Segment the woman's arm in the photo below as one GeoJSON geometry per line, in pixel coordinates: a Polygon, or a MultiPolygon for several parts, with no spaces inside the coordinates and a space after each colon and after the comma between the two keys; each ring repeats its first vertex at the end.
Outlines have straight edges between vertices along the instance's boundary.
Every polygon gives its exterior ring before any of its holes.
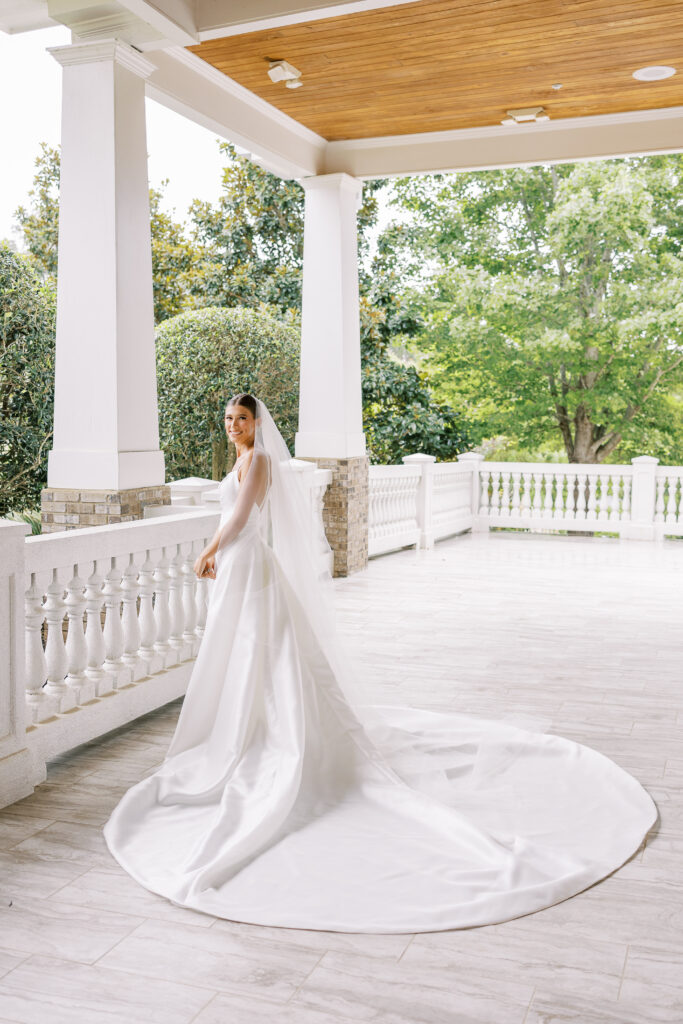
{"type": "Polygon", "coordinates": [[[215,576],[215,554],[237,537],[246,524],[253,504],[262,502],[268,486],[268,456],[261,452],[254,452],[238,489],[238,496],[232,513],[228,521],[218,528],[212,539],[199,556],[195,563],[195,571],[198,576],[206,575],[215,576]]]}

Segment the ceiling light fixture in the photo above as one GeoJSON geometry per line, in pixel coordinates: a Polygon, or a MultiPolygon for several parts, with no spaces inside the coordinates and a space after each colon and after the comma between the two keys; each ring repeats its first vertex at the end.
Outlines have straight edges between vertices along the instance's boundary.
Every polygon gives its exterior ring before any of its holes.
{"type": "Polygon", "coordinates": [[[300,80],[303,73],[285,60],[271,60],[267,74],[274,83],[285,81],[288,87],[298,87],[291,84],[296,81],[298,86],[303,84],[300,80]]]}
{"type": "Polygon", "coordinates": [[[549,120],[549,116],[544,113],[544,108],[541,106],[532,108],[523,108],[507,111],[508,117],[502,120],[500,124],[507,125],[512,125],[525,123],[540,122],[549,120]]]}
{"type": "Polygon", "coordinates": [[[562,87],[562,83],[555,83],[557,84],[552,84],[551,88],[556,91],[561,89],[562,87]]]}
{"type": "Polygon", "coordinates": [[[671,77],[677,73],[674,67],[663,65],[655,65],[641,68],[634,71],[632,77],[640,81],[648,82],[664,80],[671,77]]]}

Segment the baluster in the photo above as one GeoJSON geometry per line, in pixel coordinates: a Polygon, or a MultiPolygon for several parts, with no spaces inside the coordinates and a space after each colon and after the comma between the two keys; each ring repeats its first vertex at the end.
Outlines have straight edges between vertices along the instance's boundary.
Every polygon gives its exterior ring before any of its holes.
{"type": "Polygon", "coordinates": [[[86,677],[92,681],[97,696],[111,692],[115,685],[115,679],[104,667],[106,648],[102,630],[101,611],[104,599],[104,592],[102,588],[103,579],[98,572],[98,563],[96,559],[93,563],[93,573],[87,578],[85,591],[86,601],[86,630],[87,660],[86,677]]]}
{"type": "MultiPolygon", "coordinates": [[[[523,517],[529,517],[531,513],[531,497],[533,473],[523,472],[521,476],[521,484],[518,484],[521,505],[520,512],[523,517]]],[[[518,478],[521,474],[517,474],[518,478]]]]}
{"type": "Polygon", "coordinates": [[[672,496],[670,500],[667,519],[670,514],[671,518],[669,521],[678,523],[680,519],[679,510],[680,510],[681,492],[683,485],[680,477],[676,477],[673,482],[672,496]]]}
{"type": "MultiPolygon", "coordinates": [[[[196,578],[196,598],[197,617],[196,632],[197,636],[201,639],[205,630],[209,601],[208,580],[196,578]]],[[[202,547],[208,542],[208,538],[203,540],[202,547]]]]}
{"type": "Polygon", "coordinates": [[[63,596],[64,588],[59,579],[57,568],[53,568],[52,581],[47,587],[44,608],[47,627],[47,641],[45,651],[47,666],[47,681],[45,687],[45,692],[56,699],[58,713],[70,710],[76,706],[75,694],[68,686],[65,681],[68,670],[68,660],[64,641],[63,628],[66,606],[63,596]]]}
{"type": "Polygon", "coordinates": [[[169,610],[171,627],[169,641],[178,654],[178,661],[184,661],[191,656],[191,651],[183,637],[185,629],[184,618],[182,562],[184,558],[179,542],[175,547],[175,551],[169,563],[169,610]]]}
{"type": "Polygon", "coordinates": [[[548,473],[544,475],[544,485],[542,509],[542,515],[550,519],[556,516],[561,517],[563,513],[562,507],[563,503],[562,492],[562,478],[552,473],[548,473]]]}
{"type": "Polygon", "coordinates": [[[536,471],[529,474],[529,495],[531,507],[531,514],[534,519],[539,519],[543,516],[542,487],[544,478],[542,472],[536,471]]]}
{"type": "Polygon", "coordinates": [[[611,475],[602,473],[598,476],[599,494],[599,506],[598,519],[601,521],[608,520],[610,515],[611,495],[611,490],[614,485],[614,479],[611,475]]]}
{"type": "Polygon", "coordinates": [[[593,472],[586,473],[586,490],[587,494],[586,507],[586,512],[585,516],[586,520],[596,520],[596,506],[597,474],[593,472]]]}
{"type": "Polygon", "coordinates": [[[58,710],[58,701],[45,692],[43,688],[47,677],[47,665],[41,637],[41,629],[45,616],[42,591],[36,586],[36,573],[31,573],[31,584],[25,593],[25,680],[27,716],[29,723],[35,724],[53,716],[58,710]]]}
{"type": "Polygon", "coordinates": [[[195,560],[194,551],[194,545],[190,545],[190,550],[183,560],[181,568],[182,578],[182,594],[184,618],[184,627],[183,640],[190,645],[192,653],[196,653],[197,645],[196,627],[197,623],[197,608],[195,595],[196,583],[196,576],[193,569],[193,564],[195,560]]]}
{"type": "Polygon", "coordinates": [[[154,610],[156,625],[156,638],[153,649],[162,656],[165,667],[169,667],[177,662],[177,652],[170,646],[169,639],[171,625],[168,601],[169,577],[169,562],[166,556],[166,548],[162,548],[162,556],[157,562],[154,573],[155,594],[154,601],[154,610]]]}
{"type": "Polygon", "coordinates": [[[86,676],[88,654],[83,621],[86,604],[85,591],[85,584],[78,574],[78,564],[73,565],[73,575],[66,585],[67,596],[65,604],[68,621],[66,648],[69,669],[66,682],[73,689],[76,696],[76,703],[80,705],[90,702],[96,697],[94,682],[86,676]]]}
{"type": "Polygon", "coordinates": [[[511,482],[510,473],[505,471],[501,471],[500,480],[501,478],[501,487],[500,508],[499,513],[501,517],[506,517],[510,515],[510,484],[511,482]]]}
{"type": "Polygon", "coordinates": [[[539,515],[543,518],[552,518],[553,514],[553,485],[555,478],[547,473],[543,472],[539,483],[540,505],[540,510],[539,515]]]}
{"type": "Polygon", "coordinates": [[[496,479],[497,473],[482,469],[480,476],[480,500],[479,515],[483,516],[487,516],[495,513],[498,507],[497,502],[498,497],[496,479]],[[491,488],[491,495],[489,495],[489,488],[491,488]]]}
{"type": "Polygon", "coordinates": [[[131,683],[133,674],[123,660],[124,646],[124,637],[121,619],[121,607],[123,591],[121,584],[122,574],[117,565],[117,555],[110,558],[110,567],[104,579],[104,586],[103,590],[105,610],[104,639],[106,652],[105,657],[104,667],[114,678],[114,689],[119,689],[131,683]]]}
{"type": "Polygon", "coordinates": [[[520,505],[521,501],[520,490],[521,475],[520,472],[513,472],[511,475],[512,484],[510,502],[510,516],[518,516],[520,512],[520,505]]]}
{"type": "Polygon", "coordinates": [[[656,485],[655,522],[664,522],[669,517],[664,514],[667,510],[665,500],[665,487],[668,482],[668,493],[669,499],[668,504],[671,505],[671,483],[670,479],[663,475],[656,477],[656,485]]]}
{"type": "Polygon", "coordinates": [[[567,518],[572,519],[576,519],[581,518],[580,511],[580,498],[581,484],[579,472],[572,471],[567,477],[567,494],[566,498],[567,504],[566,510],[567,518]]]}
{"type": "Polygon", "coordinates": [[[131,681],[135,682],[147,674],[146,665],[140,656],[141,634],[137,606],[137,600],[139,589],[138,577],[139,573],[134,558],[134,553],[130,552],[128,563],[123,573],[122,582],[122,617],[123,647],[122,660],[129,669],[131,674],[131,681]]]}
{"type": "Polygon", "coordinates": [[[145,665],[145,675],[152,675],[164,669],[163,660],[154,648],[157,636],[157,627],[153,604],[153,596],[155,588],[154,575],[155,566],[150,556],[150,549],[145,551],[145,560],[139,570],[139,588],[140,604],[138,620],[140,635],[139,655],[145,665]]]}
{"type": "Polygon", "coordinates": [[[630,520],[631,508],[632,475],[623,476],[623,487],[621,507],[621,519],[626,522],[630,520]]]}
{"type": "Polygon", "coordinates": [[[624,485],[623,476],[620,474],[612,478],[612,489],[611,520],[616,521],[621,521],[623,504],[623,489],[624,485]]]}
{"type": "Polygon", "coordinates": [[[380,539],[384,536],[387,511],[387,482],[383,478],[378,489],[377,522],[377,535],[380,539]]]}

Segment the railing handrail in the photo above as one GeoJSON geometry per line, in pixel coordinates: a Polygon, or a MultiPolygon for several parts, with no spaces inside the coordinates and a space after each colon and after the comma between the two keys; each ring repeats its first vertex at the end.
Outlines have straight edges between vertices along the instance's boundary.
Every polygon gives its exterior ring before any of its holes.
{"type": "Polygon", "coordinates": [[[26,572],[39,572],[68,566],[78,561],[90,561],[98,559],[127,555],[134,551],[159,548],[176,543],[194,540],[206,530],[207,535],[214,530],[220,512],[198,507],[197,511],[185,511],[173,515],[156,516],[124,523],[111,524],[104,528],[100,526],[85,527],[73,530],[26,537],[26,572]]]}

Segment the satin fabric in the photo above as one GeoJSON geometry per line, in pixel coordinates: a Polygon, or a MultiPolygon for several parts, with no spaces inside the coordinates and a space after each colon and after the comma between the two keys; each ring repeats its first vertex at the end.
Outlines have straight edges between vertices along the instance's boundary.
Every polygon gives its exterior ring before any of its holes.
{"type": "MultiPolygon", "coordinates": [[[[344,696],[291,587],[263,534],[260,510],[254,505],[239,536],[219,551],[203,637],[171,744],[162,766],[125,793],[103,829],[111,854],[139,884],[179,905],[231,920],[297,928],[386,933],[429,931],[495,923],[528,914],[572,896],[618,868],[636,850],[658,816],[654,802],[636,779],[600,753],[567,739],[499,721],[403,706],[373,705],[383,724],[362,723],[344,696]]],[[[222,523],[229,519],[239,485],[234,471],[220,483],[222,523]]]]}

